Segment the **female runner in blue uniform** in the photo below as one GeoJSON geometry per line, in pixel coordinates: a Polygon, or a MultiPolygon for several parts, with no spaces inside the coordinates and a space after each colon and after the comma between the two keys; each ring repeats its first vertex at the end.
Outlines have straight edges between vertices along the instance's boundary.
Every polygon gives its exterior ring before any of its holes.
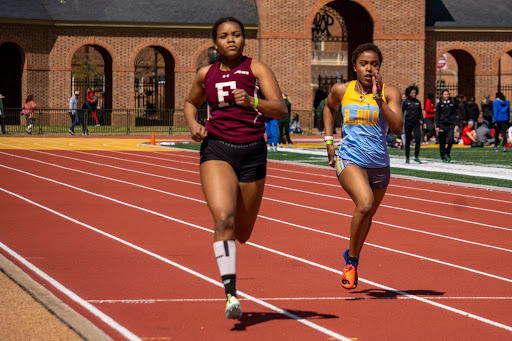
{"type": "Polygon", "coordinates": [[[400,133],[403,125],[400,94],[396,88],[384,85],[380,71],[382,55],[378,47],[373,44],[368,43],[358,46],[352,56],[352,62],[358,80],[334,85],[327,99],[323,113],[325,130],[325,139],[329,165],[335,167],[339,183],[356,204],[351,223],[349,248],[344,252],[345,266],[339,283],[346,289],[357,288],[359,255],[371,226],[372,218],[384,197],[390,178],[389,154],[387,150],[386,137],[388,126],[396,134],[400,133]],[[334,151],[332,131],[334,114],[340,103],[343,117],[342,139],[338,154],[334,151]]]}
{"type": "Polygon", "coordinates": [[[251,235],[261,203],[265,182],[267,149],[264,137],[265,127],[264,114],[277,119],[286,118],[287,109],[282,97],[280,88],[272,71],[264,64],[244,56],[245,35],[244,26],[239,20],[229,17],[217,20],[212,29],[212,37],[216,49],[220,56],[220,60],[199,70],[195,77],[184,107],[185,117],[190,130],[192,139],[201,143],[200,166],[200,175],[203,192],[214,221],[214,252],[225,289],[227,300],[225,312],[227,318],[236,319],[241,317],[242,311],[236,292],[236,250],[235,239],[244,244],[251,235]],[[198,107],[207,99],[210,109],[210,115],[204,127],[197,122],[198,107]]]}

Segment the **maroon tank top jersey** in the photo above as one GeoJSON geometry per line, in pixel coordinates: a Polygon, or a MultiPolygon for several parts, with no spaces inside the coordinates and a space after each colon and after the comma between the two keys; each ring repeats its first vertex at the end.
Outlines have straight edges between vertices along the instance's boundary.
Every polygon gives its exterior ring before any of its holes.
{"type": "Polygon", "coordinates": [[[206,74],[203,83],[205,90],[207,100],[210,107],[210,116],[206,123],[206,129],[210,137],[232,143],[246,143],[258,140],[263,137],[265,130],[264,116],[253,108],[244,106],[236,105],[234,99],[232,92],[235,89],[242,89],[246,91],[249,96],[262,98],[258,85],[257,80],[250,67],[252,58],[243,57],[245,58],[239,66],[229,71],[224,71],[220,70],[220,62],[214,63],[206,74]]]}

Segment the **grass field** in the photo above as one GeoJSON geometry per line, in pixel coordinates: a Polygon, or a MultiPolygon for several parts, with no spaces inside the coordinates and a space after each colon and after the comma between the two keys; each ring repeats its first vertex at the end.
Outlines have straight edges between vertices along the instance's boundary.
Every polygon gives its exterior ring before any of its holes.
{"type": "MultiPolygon", "coordinates": [[[[405,169],[393,167],[391,169],[392,174],[412,176],[440,180],[460,182],[501,187],[512,188],[512,181],[499,179],[499,173],[501,168],[512,168],[512,150],[506,153],[501,152],[496,152],[491,148],[487,147],[483,148],[470,148],[455,146],[452,150],[451,155],[453,162],[461,163],[467,165],[480,165],[495,166],[497,175],[497,179],[474,176],[462,175],[450,173],[441,173],[425,171],[405,169]]],[[[268,159],[304,163],[323,166],[328,166],[326,156],[311,155],[286,152],[286,148],[276,153],[268,152],[268,159]]],[[[426,145],[421,148],[420,155],[420,159],[440,160],[438,146],[432,145],[426,145]]],[[[198,150],[200,145],[196,143],[186,144],[177,143],[173,147],[198,150]]],[[[394,148],[389,148],[389,152],[390,156],[403,157],[405,160],[405,151],[394,148]]],[[[319,145],[316,150],[323,150],[323,146],[319,145]]],[[[414,155],[414,149],[411,147],[411,155],[414,155]]]]}

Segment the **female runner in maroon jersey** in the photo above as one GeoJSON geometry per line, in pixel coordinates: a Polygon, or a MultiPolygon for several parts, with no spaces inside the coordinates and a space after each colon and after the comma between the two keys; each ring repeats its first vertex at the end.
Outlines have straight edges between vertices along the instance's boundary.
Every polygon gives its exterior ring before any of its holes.
{"type": "Polygon", "coordinates": [[[264,64],[244,56],[245,35],[244,26],[238,19],[228,17],[217,20],[212,29],[212,37],[216,49],[220,56],[220,60],[199,70],[195,77],[184,107],[185,116],[193,140],[201,143],[200,177],[205,198],[214,220],[214,250],[227,298],[225,314],[227,318],[239,319],[243,313],[236,294],[236,251],[235,240],[245,244],[252,232],[261,202],[265,183],[267,147],[264,139],[265,125],[264,113],[278,119],[286,117],[287,109],[282,97],[280,88],[272,71],[264,64]],[[200,125],[197,121],[198,108],[206,98],[210,108],[210,116],[205,125],[200,125]]]}

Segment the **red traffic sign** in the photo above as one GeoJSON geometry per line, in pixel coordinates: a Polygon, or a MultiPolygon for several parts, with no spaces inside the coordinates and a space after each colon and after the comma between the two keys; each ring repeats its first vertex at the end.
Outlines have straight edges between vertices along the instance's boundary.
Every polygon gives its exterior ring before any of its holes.
{"type": "Polygon", "coordinates": [[[444,54],[442,54],[437,63],[437,68],[440,69],[446,69],[447,60],[444,54]]]}

